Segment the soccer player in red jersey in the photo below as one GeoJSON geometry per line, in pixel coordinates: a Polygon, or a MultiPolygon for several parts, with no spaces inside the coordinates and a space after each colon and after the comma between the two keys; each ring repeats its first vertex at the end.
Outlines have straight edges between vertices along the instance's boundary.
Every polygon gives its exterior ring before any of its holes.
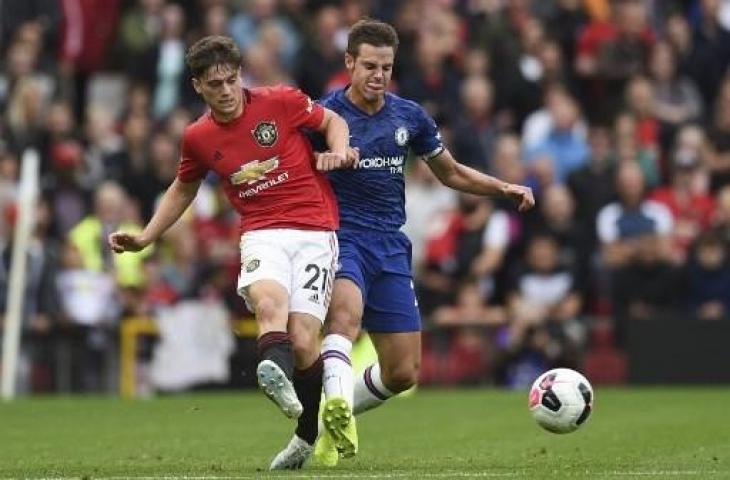
{"type": "Polygon", "coordinates": [[[255,314],[259,330],[257,378],[260,386],[288,417],[299,419],[293,449],[311,449],[317,436],[317,417],[322,384],[322,363],[319,353],[319,333],[329,304],[338,254],[336,231],[339,222],[336,200],[323,171],[350,166],[352,160],[347,157],[349,130],[344,120],[333,112],[314,103],[300,91],[287,87],[244,89],[241,78],[242,55],[230,38],[210,35],[195,43],[187,52],[186,61],[192,73],[192,84],[211,110],[186,128],[182,141],[181,160],[176,178],[163,196],[153,217],[140,234],[117,232],[110,234],[108,241],[114,252],[139,251],[157,240],[183,213],[193,200],[204,177],[211,170],[219,175],[225,193],[242,218],[241,255],[242,264],[237,290],[255,314]],[[325,135],[330,151],[315,156],[301,128],[317,130],[325,135]]]}

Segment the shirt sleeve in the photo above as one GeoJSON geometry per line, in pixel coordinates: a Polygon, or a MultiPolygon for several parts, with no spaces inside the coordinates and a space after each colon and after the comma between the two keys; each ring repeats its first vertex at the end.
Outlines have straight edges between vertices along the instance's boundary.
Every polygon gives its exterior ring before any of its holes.
{"type": "Polygon", "coordinates": [[[419,107],[416,114],[415,122],[418,130],[409,145],[414,154],[420,156],[424,156],[428,160],[440,154],[444,149],[440,134],[435,122],[423,109],[419,107]]]}
{"type": "Polygon", "coordinates": [[[304,128],[315,129],[319,128],[324,117],[324,108],[320,105],[312,101],[311,98],[299,90],[291,87],[282,87],[281,99],[285,113],[287,118],[295,128],[304,127],[304,128]]]}
{"type": "Polygon", "coordinates": [[[178,166],[177,177],[183,182],[191,182],[199,180],[205,177],[208,169],[207,166],[196,157],[190,143],[189,135],[187,133],[183,135],[181,146],[181,158],[178,166]]]}

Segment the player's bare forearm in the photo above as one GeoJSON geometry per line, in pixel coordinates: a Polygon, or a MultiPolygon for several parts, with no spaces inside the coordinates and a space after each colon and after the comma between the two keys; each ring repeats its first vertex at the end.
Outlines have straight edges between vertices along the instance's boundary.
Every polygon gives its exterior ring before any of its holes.
{"type": "Polygon", "coordinates": [[[449,177],[450,187],[460,191],[488,196],[501,196],[505,194],[508,183],[498,179],[498,178],[484,174],[467,166],[456,163],[455,172],[449,177]]]}
{"type": "Polygon", "coordinates": [[[499,196],[503,195],[508,183],[491,176],[484,174],[464,165],[460,164],[456,161],[448,150],[445,150],[435,157],[429,160],[428,164],[441,183],[456,190],[464,192],[487,196],[499,196]]]}
{"type": "Polygon", "coordinates": [[[143,231],[141,235],[141,239],[146,245],[155,242],[169,228],[177,221],[191,203],[195,197],[199,188],[201,181],[187,182],[182,182],[177,177],[163,195],[159,205],[152,218],[143,231]]]}
{"type": "Polygon", "coordinates": [[[320,130],[324,135],[328,146],[331,152],[345,157],[349,146],[349,128],[345,120],[336,113],[328,109],[325,109],[325,115],[320,130]]]}
{"type": "Polygon", "coordinates": [[[192,182],[183,182],[176,178],[163,196],[158,207],[150,221],[140,234],[120,231],[109,234],[108,241],[110,247],[115,253],[132,252],[139,252],[154,242],[179,218],[195,197],[200,184],[200,180],[192,182]]]}
{"type": "Polygon", "coordinates": [[[428,165],[442,184],[459,191],[486,196],[506,197],[516,202],[520,211],[528,210],[533,207],[535,202],[531,189],[527,187],[508,183],[497,178],[480,172],[472,168],[458,163],[446,148],[439,154],[428,161],[428,165]]]}
{"type": "Polygon", "coordinates": [[[318,153],[315,157],[317,170],[322,171],[327,171],[340,168],[350,167],[357,162],[358,155],[352,155],[353,150],[349,148],[349,128],[345,120],[336,113],[326,108],[324,110],[324,117],[318,130],[324,134],[329,150],[325,152],[318,153]]]}

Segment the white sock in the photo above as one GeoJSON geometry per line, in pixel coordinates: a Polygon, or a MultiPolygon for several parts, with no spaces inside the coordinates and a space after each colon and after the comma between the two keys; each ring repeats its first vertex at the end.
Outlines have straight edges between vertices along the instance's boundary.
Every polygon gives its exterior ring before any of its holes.
{"type": "Polygon", "coordinates": [[[354,414],[356,415],[380,406],[387,399],[395,395],[383,383],[381,377],[381,371],[378,363],[374,363],[365,369],[362,375],[359,375],[354,386],[354,414]]]}
{"type": "Polygon", "coordinates": [[[323,372],[323,386],[326,398],[339,397],[344,398],[352,407],[353,403],[353,374],[350,356],[352,348],[352,342],[347,338],[341,335],[335,334],[327,334],[322,344],[323,372]]]}

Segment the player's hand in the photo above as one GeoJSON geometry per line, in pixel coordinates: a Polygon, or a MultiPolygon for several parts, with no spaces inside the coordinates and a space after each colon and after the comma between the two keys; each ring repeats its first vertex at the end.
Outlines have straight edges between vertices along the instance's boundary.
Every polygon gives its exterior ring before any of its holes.
{"type": "Polygon", "coordinates": [[[138,252],[145,248],[149,243],[144,240],[141,235],[122,232],[115,232],[109,235],[108,240],[109,245],[112,250],[117,253],[122,253],[126,251],[131,252],[138,252]]]}
{"type": "Polygon", "coordinates": [[[346,155],[341,154],[332,152],[321,152],[316,154],[316,169],[320,171],[328,171],[336,169],[343,168],[347,160],[346,155]]]}
{"type": "Polygon", "coordinates": [[[346,163],[345,168],[358,168],[359,164],[360,155],[359,148],[355,147],[348,147],[346,154],[346,163]]]}
{"type": "Polygon", "coordinates": [[[507,184],[504,189],[504,193],[506,197],[515,202],[518,206],[518,211],[523,212],[528,210],[535,206],[535,201],[532,190],[530,187],[514,184],[507,184]]]}

